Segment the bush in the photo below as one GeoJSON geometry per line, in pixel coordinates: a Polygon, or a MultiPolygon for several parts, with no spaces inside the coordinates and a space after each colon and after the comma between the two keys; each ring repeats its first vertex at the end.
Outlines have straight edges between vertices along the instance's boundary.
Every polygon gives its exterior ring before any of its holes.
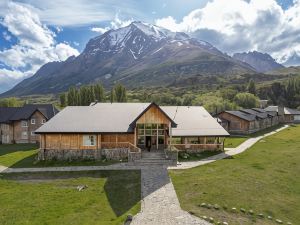
{"type": "Polygon", "coordinates": [[[250,93],[238,93],[234,98],[234,102],[238,105],[244,108],[254,108],[259,106],[259,99],[254,95],[250,93]]]}

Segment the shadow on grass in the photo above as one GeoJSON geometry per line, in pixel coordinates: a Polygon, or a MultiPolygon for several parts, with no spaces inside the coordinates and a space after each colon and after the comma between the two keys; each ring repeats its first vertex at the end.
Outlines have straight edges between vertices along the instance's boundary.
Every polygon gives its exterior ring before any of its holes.
{"type": "Polygon", "coordinates": [[[120,216],[127,212],[137,204],[141,199],[141,174],[139,170],[117,170],[113,171],[93,171],[85,172],[87,171],[73,172],[47,172],[25,173],[4,174],[0,174],[0,179],[6,179],[18,181],[24,181],[28,180],[32,181],[37,180],[37,182],[41,180],[46,181],[44,180],[67,179],[84,177],[95,178],[105,178],[106,180],[104,187],[105,192],[110,205],[114,212],[116,216],[120,216]]]}
{"type": "Polygon", "coordinates": [[[12,153],[21,151],[22,152],[31,151],[39,148],[37,144],[1,144],[0,147],[0,156],[3,156],[7,154],[11,154],[12,153]]]}

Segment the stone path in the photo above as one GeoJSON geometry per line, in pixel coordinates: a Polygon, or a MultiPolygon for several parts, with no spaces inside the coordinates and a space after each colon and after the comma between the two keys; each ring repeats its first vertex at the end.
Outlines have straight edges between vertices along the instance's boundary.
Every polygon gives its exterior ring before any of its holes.
{"type": "Polygon", "coordinates": [[[217,160],[223,159],[229,156],[232,156],[243,152],[252,146],[260,140],[265,137],[272,135],[290,126],[286,125],[274,131],[268,133],[264,135],[253,138],[248,139],[237,147],[235,148],[226,148],[227,151],[210,157],[204,159],[199,161],[187,162],[182,162],[175,167],[174,166],[170,167],[167,168],[170,169],[187,169],[199,166],[213,162],[217,160]]]}
{"type": "Polygon", "coordinates": [[[141,212],[134,216],[131,225],[197,225],[206,225],[211,224],[182,210],[179,203],[174,187],[168,175],[167,167],[162,165],[160,166],[150,167],[143,167],[141,170],[142,193],[141,212]]]}

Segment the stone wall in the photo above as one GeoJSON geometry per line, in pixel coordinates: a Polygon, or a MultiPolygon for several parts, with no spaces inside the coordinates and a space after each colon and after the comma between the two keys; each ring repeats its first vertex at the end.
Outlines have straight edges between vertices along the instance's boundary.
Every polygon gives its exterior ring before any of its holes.
{"type": "Polygon", "coordinates": [[[45,150],[41,149],[38,153],[38,160],[50,160],[67,161],[94,160],[100,160],[103,158],[105,158],[109,160],[114,160],[127,159],[128,157],[128,149],[126,148],[118,148],[116,149],[106,149],[96,150],[92,149],[78,150],[53,150],[49,149],[45,150]]]}
{"type": "Polygon", "coordinates": [[[128,148],[116,148],[114,149],[102,149],[101,152],[102,150],[102,155],[106,157],[109,160],[114,160],[127,159],[128,157],[128,148]]]}

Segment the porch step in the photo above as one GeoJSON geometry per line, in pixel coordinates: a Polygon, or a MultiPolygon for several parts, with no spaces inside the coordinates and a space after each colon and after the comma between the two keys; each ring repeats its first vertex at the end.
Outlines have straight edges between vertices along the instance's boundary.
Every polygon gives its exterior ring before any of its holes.
{"type": "Polygon", "coordinates": [[[168,165],[172,163],[172,160],[162,159],[153,159],[155,160],[151,159],[153,160],[145,159],[140,159],[142,160],[138,160],[134,161],[134,164],[137,165],[168,165]]]}
{"type": "Polygon", "coordinates": [[[159,153],[143,152],[142,155],[142,159],[165,159],[165,153],[160,153],[159,151],[159,153]]]}

